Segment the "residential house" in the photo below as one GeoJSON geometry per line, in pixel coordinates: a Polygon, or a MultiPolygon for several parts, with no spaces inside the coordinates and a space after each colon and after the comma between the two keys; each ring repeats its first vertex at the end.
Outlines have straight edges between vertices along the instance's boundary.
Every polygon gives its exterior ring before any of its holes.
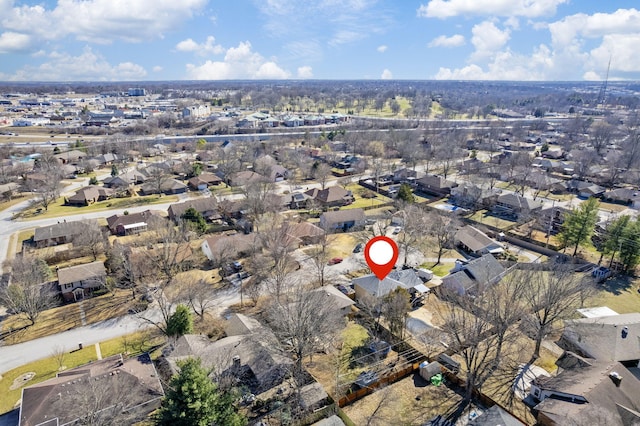
{"type": "Polygon", "coordinates": [[[352,284],[355,291],[356,300],[362,303],[376,303],[374,299],[379,299],[383,298],[395,290],[399,287],[404,289],[412,294],[417,293],[428,293],[429,289],[423,284],[423,282],[413,269],[398,269],[391,271],[382,281],[373,274],[367,275],[353,279],[352,284]]]}
{"type": "Polygon", "coordinates": [[[208,221],[216,220],[220,219],[221,216],[218,209],[218,201],[214,198],[209,197],[207,198],[201,198],[173,204],[170,205],[168,209],[168,218],[176,222],[183,216],[187,209],[192,208],[199,212],[208,221]]]}
{"type": "Polygon", "coordinates": [[[616,203],[628,205],[630,207],[637,210],[640,209],[640,192],[635,189],[631,188],[617,188],[603,193],[602,196],[603,201],[616,203]]]}
{"type": "Polygon", "coordinates": [[[39,227],[35,228],[33,240],[37,248],[40,248],[57,245],[71,243],[76,236],[80,234],[92,223],[97,224],[97,220],[88,220],[84,221],[66,221],[51,225],[39,227]]]}
{"type": "Polygon", "coordinates": [[[160,218],[160,212],[149,210],[138,213],[130,213],[126,215],[113,215],[107,218],[107,226],[112,234],[120,236],[136,234],[147,230],[150,221],[154,218],[160,218]]]}
{"type": "Polygon", "coordinates": [[[442,289],[461,295],[468,294],[480,294],[488,287],[500,281],[506,270],[491,254],[486,254],[482,256],[465,263],[457,261],[455,266],[451,273],[442,279],[442,289]]]}
{"type": "Polygon", "coordinates": [[[544,232],[548,235],[557,235],[562,229],[566,216],[571,210],[564,207],[554,207],[556,206],[539,211],[540,212],[536,219],[536,229],[544,232]]]}
{"type": "Polygon", "coordinates": [[[74,194],[65,199],[65,204],[79,206],[87,206],[96,202],[106,200],[112,197],[115,193],[113,189],[92,185],[79,190],[74,194]]]}
{"type": "Polygon", "coordinates": [[[202,190],[206,189],[210,186],[216,186],[222,183],[222,179],[216,175],[208,172],[204,172],[199,175],[192,178],[188,180],[188,185],[191,189],[196,190],[202,190]]]}
{"type": "Polygon", "coordinates": [[[463,183],[458,186],[451,188],[450,198],[449,201],[455,205],[465,208],[474,209],[490,208],[494,205],[501,192],[499,189],[492,189],[471,183],[463,183]]]}
{"type": "Polygon", "coordinates": [[[393,172],[393,181],[396,183],[415,183],[418,176],[418,172],[414,170],[406,168],[401,168],[393,172]]]}
{"type": "Polygon", "coordinates": [[[237,233],[230,235],[214,235],[207,238],[201,243],[201,248],[205,256],[212,262],[216,264],[226,260],[233,260],[245,256],[253,250],[257,243],[256,236],[252,234],[237,233]]]}
{"type": "Polygon", "coordinates": [[[103,262],[99,261],[63,268],[57,269],[58,283],[62,296],[65,301],[77,301],[91,295],[93,291],[98,289],[104,286],[106,277],[106,271],[103,262]]]}
{"type": "Polygon", "coordinates": [[[311,291],[321,293],[325,295],[325,297],[323,301],[323,305],[332,306],[344,316],[350,315],[352,312],[352,306],[356,305],[353,300],[339,290],[333,285],[326,285],[311,291]]]}
{"type": "Polygon", "coordinates": [[[201,359],[203,367],[210,371],[210,377],[218,383],[229,380],[247,387],[253,394],[258,394],[281,384],[291,371],[293,362],[281,348],[279,343],[272,331],[256,320],[241,314],[233,314],[226,320],[225,329],[226,337],[212,343],[205,335],[185,335],[178,338],[176,342],[168,347],[159,361],[159,368],[162,375],[167,378],[177,372],[177,362],[190,357],[195,357],[201,359]]]}
{"type": "Polygon", "coordinates": [[[313,198],[305,193],[293,192],[291,195],[291,200],[289,205],[291,209],[300,209],[309,207],[310,200],[313,200],[313,198]]]}
{"type": "Polygon", "coordinates": [[[311,223],[307,222],[302,222],[296,223],[288,222],[286,225],[287,233],[291,236],[295,238],[300,240],[303,245],[315,244],[319,242],[322,238],[325,233],[323,229],[311,223]]]}
{"type": "Polygon", "coordinates": [[[14,195],[18,193],[20,186],[18,183],[12,182],[11,182],[4,184],[0,185],[0,199],[11,199],[14,195]]]}
{"type": "Polygon", "coordinates": [[[248,170],[245,171],[234,173],[230,175],[228,182],[230,186],[244,186],[261,182],[264,182],[265,178],[261,175],[252,171],[248,170]]]}
{"type": "Polygon", "coordinates": [[[570,179],[572,180],[558,182],[551,187],[552,192],[557,193],[575,193],[581,198],[597,197],[602,196],[607,189],[591,182],[574,179],[570,179]]]}
{"type": "Polygon", "coordinates": [[[441,176],[433,175],[426,175],[416,180],[418,190],[424,192],[428,194],[439,196],[444,196],[450,194],[452,188],[458,185],[457,183],[447,180],[441,176]]]}
{"type": "Polygon", "coordinates": [[[498,197],[493,208],[493,213],[500,216],[504,216],[516,220],[526,220],[531,218],[537,214],[542,208],[542,202],[538,201],[512,193],[503,194],[498,197]]]}
{"type": "Polygon", "coordinates": [[[364,228],[366,221],[366,217],[363,209],[357,208],[359,209],[351,209],[335,211],[330,211],[322,213],[320,217],[320,227],[328,232],[343,231],[343,232],[359,230],[364,228]]]}
{"type": "Polygon", "coordinates": [[[161,182],[160,189],[155,182],[148,182],[142,185],[141,192],[145,195],[157,194],[159,188],[161,193],[168,195],[175,194],[179,194],[187,192],[188,187],[183,183],[175,179],[166,179],[161,182]]]}
{"type": "Polygon", "coordinates": [[[54,378],[23,388],[19,416],[19,426],[52,425],[69,425],[82,424],[89,414],[106,421],[113,415],[118,415],[126,411],[126,424],[133,424],[147,419],[148,415],[159,408],[164,392],[153,362],[148,353],[126,359],[120,354],[93,361],[88,364],[60,372],[54,378]],[[116,406],[119,412],[109,412],[116,406]],[[99,416],[102,411],[106,416],[99,416]],[[87,399],[92,404],[86,404],[87,399]]]}
{"type": "Polygon", "coordinates": [[[498,255],[504,253],[504,248],[502,244],[494,240],[478,229],[470,225],[468,225],[458,230],[454,237],[454,243],[465,251],[476,256],[481,256],[485,254],[489,254],[498,255]]]}
{"type": "Polygon", "coordinates": [[[112,165],[114,163],[119,159],[117,155],[112,153],[106,153],[95,157],[95,160],[97,160],[98,164],[102,166],[108,165],[112,165]]]}
{"type": "Polygon", "coordinates": [[[542,425],[563,425],[571,421],[580,424],[605,424],[613,426],[640,424],[640,346],[638,342],[640,338],[640,313],[631,313],[566,321],[563,334],[558,344],[566,350],[562,357],[556,363],[559,368],[557,376],[547,378],[537,378],[531,383],[530,396],[534,402],[538,423],[542,425]]]}
{"type": "Polygon", "coordinates": [[[344,206],[353,203],[354,199],[352,192],[345,189],[339,186],[331,186],[331,187],[321,190],[315,188],[309,190],[304,193],[311,198],[321,206],[326,208],[331,207],[344,206]]]}
{"type": "Polygon", "coordinates": [[[137,170],[132,170],[127,172],[120,174],[116,176],[110,176],[104,179],[103,182],[104,187],[111,188],[128,188],[134,185],[142,184],[147,180],[147,176],[143,173],[137,170]]]}
{"type": "Polygon", "coordinates": [[[54,156],[59,162],[63,164],[67,164],[78,165],[83,159],[87,158],[87,154],[85,152],[77,150],[72,150],[58,154],[54,154],[54,156]]]}

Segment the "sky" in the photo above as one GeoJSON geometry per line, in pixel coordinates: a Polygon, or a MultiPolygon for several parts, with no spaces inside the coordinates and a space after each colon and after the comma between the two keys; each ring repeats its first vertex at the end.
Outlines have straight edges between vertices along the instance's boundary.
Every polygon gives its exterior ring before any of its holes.
{"type": "Polygon", "coordinates": [[[0,0],[0,81],[99,81],[320,79],[473,80],[595,81],[604,80],[609,67],[609,80],[640,80],[640,55],[635,53],[640,41],[640,2],[634,0],[204,0],[0,0]]]}

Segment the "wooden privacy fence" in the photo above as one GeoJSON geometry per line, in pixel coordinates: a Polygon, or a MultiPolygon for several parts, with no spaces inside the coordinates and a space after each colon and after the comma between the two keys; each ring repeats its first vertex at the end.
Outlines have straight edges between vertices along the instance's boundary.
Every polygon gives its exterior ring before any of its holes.
{"type": "Polygon", "coordinates": [[[341,408],[352,403],[357,400],[373,392],[380,387],[394,383],[399,380],[404,378],[416,371],[419,367],[420,363],[415,363],[400,370],[396,371],[381,378],[377,381],[366,387],[350,392],[338,400],[338,406],[341,408]]]}

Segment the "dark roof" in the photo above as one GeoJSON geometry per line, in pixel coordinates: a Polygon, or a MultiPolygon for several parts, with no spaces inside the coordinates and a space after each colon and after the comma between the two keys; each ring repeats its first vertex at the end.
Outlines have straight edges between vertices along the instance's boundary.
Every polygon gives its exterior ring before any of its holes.
{"type": "Polygon", "coordinates": [[[106,271],[103,262],[99,261],[73,266],[72,267],[62,268],[57,271],[58,275],[58,281],[60,285],[91,279],[100,279],[106,276],[106,271]]]}
{"type": "Polygon", "coordinates": [[[491,247],[498,248],[503,247],[499,243],[489,237],[483,232],[472,226],[468,225],[458,230],[455,236],[455,240],[460,242],[474,252],[477,252],[491,247]]]}
{"type": "Polygon", "coordinates": [[[88,406],[82,403],[87,397],[92,398],[92,407],[102,411],[116,404],[124,404],[124,409],[151,403],[148,409],[138,412],[141,418],[156,408],[164,393],[154,366],[148,354],[144,354],[137,357],[125,359],[119,354],[59,373],[56,377],[23,389],[19,423],[23,426],[33,426],[47,422],[54,424],[69,424],[88,413],[88,406]]]}
{"type": "Polygon", "coordinates": [[[103,187],[95,186],[88,186],[79,190],[73,195],[67,198],[70,202],[82,202],[96,200],[102,196],[103,197],[110,196],[114,194],[113,189],[103,187]]]}
{"type": "Polygon", "coordinates": [[[426,175],[416,180],[416,183],[421,186],[433,189],[449,189],[458,185],[456,183],[448,180],[443,177],[435,175],[426,175]]]}
{"type": "Polygon", "coordinates": [[[611,199],[621,201],[625,201],[625,202],[629,200],[633,201],[640,198],[640,192],[634,189],[630,188],[619,188],[609,191],[608,191],[603,194],[603,198],[607,199],[611,199]]]}
{"type": "Polygon", "coordinates": [[[554,377],[535,378],[535,382],[541,389],[560,392],[583,397],[588,402],[582,403],[567,401],[558,398],[548,397],[534,408],[559,424],[566,424],[569,418],[580,424],[596,424],[590,417],[594,412],[607,412],[608,416],[607,426],[626,426],[640,421],[637,411],[640,411],[640,379],[621,363],[608,363],[604,362],[589,367],[567,370],[554,377]],[[618,387],[610,375],[617,372],[622,378],[618,387]],[[624,421],[621,412],[626,416],[635,417],[633,422],[624,421]]]}
{"type": "Polygon", "coordinates": [[[210,213],[217,212],[218,203],[217,203],[216,199],[212,197],[202,198],[187,201],[170,205],[168,209],[168,216],[172,219],[176,219],[181,217],[187,209],[192,208],[204,215],[206,213],[210,213]]]}
{"type": "Polygon", "coordinates": [[[313,189],[306,191],[305,194],[313,198],[322,203],[331,203],[340,201],[351,196],[351,192],[346,190],[339,186],[333,186],[323,190],[313,189]]]}
{"type": "Polygon", "coordinates": [[[113,215],[107,218],[107,225],[111,231],[115,231],[119,225],[125,226],[136,223],[148,223],[151,217],[160,217],[159,212],[150,210],[147,210],[142,212],[136,213],[130,213],[127,215],[113,215]]]}

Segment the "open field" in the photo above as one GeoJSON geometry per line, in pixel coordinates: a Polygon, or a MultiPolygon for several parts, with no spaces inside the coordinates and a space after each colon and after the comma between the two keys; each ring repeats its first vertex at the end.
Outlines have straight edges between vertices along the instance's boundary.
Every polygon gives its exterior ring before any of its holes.
{"type": "Polygon", "coordinates": [[[48,210],[41,210],[40,214],[36,212],[41,208],[36,205],[24,211],[20,216],[25,219],[40,219],[80,214],[91,212],[133,207],[166,203],[178,202],[178,196],[174,195],[165,196],[150,195],[148,196],[140,196],[124,198],[118,198],[97,202],[90,205],[81,207],[64,205],[64,197],[60,197],[54,204],[48,206],[48,210]]]}
{"type": "MultiPolygon", "coordinates": [[[[9,371],[0,377],[0,414],[10,411],[15,407],[21,395],[22,387],[35,384],[54,377],[60,371],[58,362],[53,356],[17,368],[9,371]],[[27,373],[35,373],[34,377],[20,386],[12,386],[15,380],[27,373]]],[[[120,353],[137,353],[146,352],[161,344],[164,340],[148,332],[139,332],[100,343],[102,356],[106,357],[120,353]]],[[[67,369],[76,367],[98,359],[93,344],[80,350],[66,353],[63,359],[63,366],[67,369]]]]}
{"type": "Polygon", "coordinates": [[[104,295],[84,300],[80,303],[74,303],[65,305],[45,311],[41,314],[34,325],[28,327],[28,321],[21,315],[13,315],[6,318],[2,323],[2,331],[15,330],[20,330],[5,339],[7,344],[14,344],[55,334],[84,325],[81,319],[81,308],[84,312],[85,318],[85,325],[121,316],[126,315],[131,304],[131,292],[124,290],[115,290],[115,295],[108,293],[104,295]]]}

